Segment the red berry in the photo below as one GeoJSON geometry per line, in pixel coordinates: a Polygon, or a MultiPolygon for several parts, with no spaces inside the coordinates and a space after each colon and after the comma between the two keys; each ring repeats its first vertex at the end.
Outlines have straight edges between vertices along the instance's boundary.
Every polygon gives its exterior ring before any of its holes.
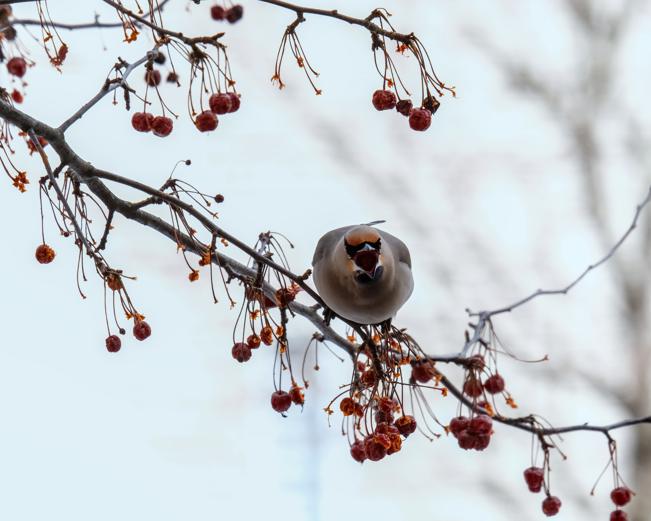
{"type": "Polygon", "coordinates": [[[473,369],[477,371],[483,371],[485,367],[485,361],[483,355],[477,354],[472,356],[467,359],[468,368],[473,369]]]}
{"type": "Polygon", "coordinates": [[[250,347],[246,343],[238,342],[233,345],[231,353],[234,359],[241,363],[248,361],[252,355],[250,347]]]}
{"type": "Polygon", "coordinates": [[[291,407],[292,400],[289,394],[290,393],[280,390],[274,392],[271,396],[271,405],[274,410],[280,413],[287,411],[291,407]]]}
{"type": "Polygon", "coordinates": [[[23,102],[24,99],[23,96],[18,90],[14,89],[11,94],[11,96],[14,102],[19,104],[23,102]]]}
{"type": "Polygon", "coordinates": [[[449,431],[457,438],[461,432],[467,429],[469,425],[470,421],[467,417],[461,416],[452,419],[448,427],[449,431]]]}
{"type": "Polygon", "coordinates": [[[179,77],[177,73],[173,72],[169,72],[166,78],[166,81],[169,83],[177,83],[179,79],[179,77]]]}
{"type": "Polygon", "coordinates": [[[153,122],[155,118],[151,113],[137,112],[133,114],[131,121],[132,127],[139,132],[149,132],[152,128],[153,122]]]}
{"type": "Polygon", "coordinates": [[[252,334],[247,337],[247,341],[246,342],[249,348],[252,349],[256,349],[260,346],[261,342],[261,341],[260,337],[255,334],[252,334]]]}
{"type": "Polygon", "coordinates": [[[159,71],[155,69],[150,69],[145,72],[145,81],[148,85],[153,87],[159,85],[161,81],[161,75],[159,71]]]}
{"type": "Polygon", "coordinates": [[[218,119],[213,112],[208,110],[201,113],[196,117],[195,124],[198,130],[202,132],[206,132],[213,131],[217,128],[218,124],[218,119]]]}
{"type": "Polygon", "coordinates": [[[228,9],[225,16],[228,22],[232,24],[240,20],[243,16],[243,7],[240,5],[235,5],[228,9]]]}
{"type": "Polygon", "coordinates": [[[396,105],[396,95],[392,91],[384,90],[376,90],[372,96],[372,102],[374,107],[379,111],[388,110],[393,109],[396,105]]]}
{"type": "Polygon", "coordinates": [[[422,107],[428,110],[433,114],[431,115],[435,114],[438,109],[440,105],[440,103],[436,98],[432,96],[427,96],[423,101],[422,107]]]}
{"type": "Polygon", "coordinates": [[[227,93],[230,98],[231,103],[231,107],[229,111],[231,113],[235,112],[240,108],[241,102],[240,96],[235,93],[230,92],[232,93],[227,93]]]}
{"type": "Polygon", "coordinates": [[[35,253],[35,257],[38,262],[42,264],[47,264],[51,263],[54,259],[56,255],[54,250],[50,246],[46,244],[42,244],[37,247],[35,253]]]}
{"type": "Polygon", "coordinates": [[[425,131],[430,127],[431,123],[431,112],[427,109],[421,108],[417,108],[411,110],[409,117],[409,124],[412,129],[418,131],[425,131]]]}
{"type": "Polygon", "coordinates": [[[542,503],[542,510],[544,514],[548,516],[552,516],[557,515],[559,511],[561,506],[561,501],[558,497],[554,496],[547,496],[542,503]]]}
{"type": "Polygon", "coordinates": [[[628,487],[621,486],[612,490],[610,495],[611,499],[616,506],[620,507],[624,506],[629,503],[632,497],[632,492],[628,487]]]}
{"type": "Polygon", "coordinates": [[[374,461],[378,461],[384,458],[387,454],[387,450],[392,446],[388,436],[381,434],[373,434],[366,439],[365,444],[366,455],[369,460],[374,461]]]}
{"type": "Polygon", "coordinates": [[[351,445],[350,449],[350,453],[354,460],[360,462],[360,463],[364,462],[367,457],[366,452],[364,441],[358,440],[351,445]]]}
{"type": "Polygon", "coordinates": [[[481,414],[474,417],[469,423],[468,430],[478,435],[490,435],[492,430],[492,420],[490,416],[483,414],[481,414]]]}
{"type": "Polygon", "coordinates": [[[480,380],[474,376],[470,376],[464,383],[463,388],[463,392],[468,396],[474,398],[479,397],[482,393],[483,387],[480,380]]]}
{"type": "Polygon", "coordinates": [[[387,424],[392,423],[394,422],[393,414],[390,412],[385,411],[381,410],[377,410],[375,414],[375,419],[378,424],[383,423],[387,424]]]}
{"type": "Polygon", "coordinates": [[[15,57],[10,59],[7,63],[7,69],[10,74],[14,76],[22,78],[25,74],[27,69],[27,65],[25,59],[21,57],[15,57]]]}
{"type": "Polygon", "coordinates": [[[401,114],[405,116],[409,116],[411,110],[413,105],[411,100],[405,99],[406,100],[401,100],[396,103],[396,110],[401,114]]]}
{"type": "Polygon", "coordinates": [[[210,96],[209,101],[210,110],[216,114],[222,115],[231,112],[232,104],[232,98],[230,93],[218,93],[210,96]]]}
{"type": "Polygon", "coordinates": [[[355,402],[349,397],[345,397],[340,403],[340,409],[344,416],[350,416],[354,414],[355,410],[355,402]]]}
{"type": "Polygon", "coordinates": [[[399,404],[392,398],[385,396],[381,396],[377,401],[377,406],[378,410],[388,413],[391,413],[395,411],[399,410],[399,404]]]}
{"type": "Polygon", "coordinates": [[[154,135],[161,137],[165,137],[169,135],[173,129],[173,122],[170,118],[163,116],[156,116],[153,120],[151,125],[154,135]]]}
{"type": "Polygon", "coordinates": [[[394,423],[398,430],[405,438],[416,431],[417,423],[414,417],[409,415],[405,415],[398,418],[394,423]]]}
{"type": "Polygon", "coordinates": [[[497,394],[503,392],[505,388],[505,383],[503,378],[498,374],[494,374],[487,379],[484,383],[484,387],[488,393],[493,394],[497,394]]]}
{"type": "Polygon", "coordinates": [[[459,447],[465,450],[469,450],[475,448],[475,437],[469,430],[465,429],[460,431],[457,437],[459,447]]]}
{"type": "Polygon", "coordinates": [[[362,373],[360,378],[361,382],[366,388],[370,388],[375,386],[377,382],[377,377],[376,373],[374,369],[367,369],[362,373]]]}
{"type": "Polygon", "coordinates": [[[298,405],[303,405],[305,401],[303,389],[295,384],[290,388],[289,394],[292,402],[298,405]]]}
{"type": "Polygon", "coordinates": [[[531,492],[536,493],[540,492],[544,481],[544,469],[537,467],[530,467],[525,470],[523,474],[528,487],[531,492]]]}
{"type": "Polygon", "coordinates": [[[142,320],[138,320],[135,324],[133,329],[133,333],[136,339],[143,341],[151,335],[152,330],[148,323],[142,320]]]}
{"type": "Polygon", "coordinates": [[[121,346],[121,339],[116,335],[111,335],[106,338],[105,342],[107,350],[112,353],[117,352],[120,350],[121,346]]]}
{"type": "Polygon", "coordinates": [[[210,12],[212,19],[219,21],[224,20],[226,15],[226,11],[224,7],[217,5],[215,5],[211,7],[210,12]]]}
{"type": "Polygon", "coordinates": [[[489,446],[491,438],[490,435],[476,435],[475,438],[474,449],[478,451],[482,451],[484,450],[489,446]]]}
{"type": "Polygon", "coordinates": [[[628,517],[627,513],[621,510],[616,510],[610,513],[610,521],[628,521],[628,517]]]}
{"type": "Polygon", "coordinates": [[[434,365],[430,360],[420,360],[412,363],[412,376],[417,382],[422,383],[427,383],[435,376],[436,372],[434,365]]]}

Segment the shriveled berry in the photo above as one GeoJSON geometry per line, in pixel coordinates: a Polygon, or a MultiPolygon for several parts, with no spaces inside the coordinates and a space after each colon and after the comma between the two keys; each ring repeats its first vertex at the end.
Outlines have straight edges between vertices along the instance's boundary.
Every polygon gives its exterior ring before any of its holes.
{"type": "Polygon", "coordinates": [[[489,446],[491,438],[490,435],[474,435],[474,444],[473,448],[478,451],[483,451],[489,446]]]}
{"type": "Polygon", "coordinates": [[[620,507],[624,506],[629,503],[632,497],[633,493],[629,488],[624,486],[620,486],[612,490],[610,495],[611,499],[616,506],[620,507]]]}
{"type": "Polygon", "coordinates": [[[340,403],[340,409],[344,416],[350,416],[354,414],[355,410],[355,402],[349,397],[347,397],[342,399],[340,403]]]}
{"type": "Polygon", "coordinates": [[[498,374],[495,374],[486,379],[483,385],[486,391],[491,394],[497,394],[503,392],[505,388],[505,382],[502,376],[498,374]]]}
{"type": "Polygon", "coordinates": [[[481,381],[477,378],[473,376],[469,376],[464,383],[463,388],[463,392],[468,396],[474,398],[479,397],[482,393],[483,387],[481,381]]]}
{"type": "Polygon", "coordinates": [[[177,83],[179,79],[179,77],[177,73],[173,72],[169,72],[166,78],[166,82],[171,83],[177,83]]]}
{"type": "Polygon", "coordinates": [[[271,405],[274,410],[280,413],[287,411],[291,407],[292,400],[289,394],[290,393],[280,390],[272,393],[271,398],[271,405]]]}
{"type": "Polygon", "coordinates": [[[480,414],[471,419],[469,424],[468,429],[472,432],[479,435],[490,435],[492,428],[492,420],[490,416],[484,414],[480,414]]]}
{"type": "Polygon", "coordinates": [[[426,383],[430,381],[435,376],[436,372],[433,362],[429,360],[419,360],[412,363],[412,376],[417,382],[422,383],[426,383]]]}
{"type": "Polygon", "coordinates": [[[534,493],[539,493],[542,487],[544,480],[544,469],[537,467],[531,467],[526,469],[523,473],[525,481],[530,491],[534,493]]]}
{"type": "Polygon", "coordinates": [[[367,369],[362,373],[360,378],[361,382],[366,388],[370,388],[375,386],[377,382],[377,375],[374,369],[367,369]]]}
{"type": "Polygon", "coordinates": [[[465,430],[460,431],[456,437],[458,442],[459,447],[465,450],[469,450],[474,448],[475,444],[475,436],[470,432],[466,428],[465,430]]]}
{"type": "Polygon", "coordinates": [[[12,100],[16,103],[21,104],[24,100],[23,94],[18,91],[18,90],[14,89],[11,94],[12,100]]]}
{"type": "Polygon", "coordinates": [[[227,94],[230,98],[231,103],[231,107],[229,111],[231,113],[236,112],[240,107],[241,103],[241,99],[239,95],[235,93],[232,92],[227,94]]]}
{"type": "Polygon", "coordinates": [[[547,496],[542,503],[542,509],[543,513],[547,516],[552,516],[557,515],[559,511],[561,506],[561,501],[558,497],[554,496],[547,496]]]}
{"type": "Polygon", "coordinates": [[[377,410],[375,414],[375,419],[377,423],[384,423],[386,424],[393,423],[394,419],[392,412],[388,412],[383,410],[377,410]]]}
{"type": "Polygon", "coordinates": [[[152,331],[149,324],[143,320],[138,320],[135,324],[133,330],[134,337],[140,341],[144,340],[150,336],[152,331]]]}
{"type": "Polygon", "coordinates": [[[189,274],[188,275],[188,280],[191,282],[196,282],[200,277],[199,271],[195,270],[191,270],[189,274]]]}
{"type": "Polygon", "coordinates": [[[218,124],[218,119],[212,111],[208,110],[201,113],[197,116],[195,120],[195,124],[198,130],[202,132],[206,132],[213,131],[217,128],[218,124]]]}
{"type": "Polygon", "coordinates": [[[387,396],[381,396],[377,401],[377,406],[378,410],[385,412],[390,413],[397,411],[400,407],[396,400],[387,396]]]}
{"type": "Polygon", "coordinates": [[[477,371],[483,371],[486,366],[484,356],[477,354],[472,356],[467,359],[468,368],[473,369],[477,371]]]}
{"type": "Polygon", "coordinates": [[[468,428],[470,422],[469,418],[464,416],[460,416],[452,419],[448,427],[449,431],[456,437],[458,437],[460,433],[468,428]]]}
{"type": "Polygon", "coordinates": [[[106,274],[105,279],[107,286],[113,291],[117,291],[121,290],[124,286],[121,278],[119,274],[110,272],[111,273],[106,274]]]}
{"type": "Polygon", "coordinates": [[[302,388],[294,384],[290,389],[289,394],[292,402],[297,405],[303,405],[305,401],[304,393],[302,388]]]}
{"type": "Polygon", "coordinates": [[[13,41],[16,39],[17,33],[16,29],[12,26],[8,26],[4,28],[4,33],[3,35],[5,39],[9,41],[13,41]]]}
{"type": "Polygon", "coordinates": [[[216,114],[222,115],[231,112],[232,103],[232,99],[230,93],[217,93],[211,95],[209,99],[209,104],[210,110],[216,114]]]}
{"type": "Polygon", "coordinates": [[[416,431],[417,423],[414,417],[409,415],[405,415],[400,417],[395,420],[394,424],[398,430],[405,438],[416,431]]]}
{"type": "Polygon", "coordinates": [[[365,445],[363,441],[357,440],[351,445],[350,449],[350,453],[353,459],[361,463],[367,459],[365,445]]]}
{"type": "Polygon", "coordinates": [[[260,346],[261,342],[261,340],[259,336],[255,334],[252,334],[247,337],[247,341],[246,342],[249,348],[252,349],[256,349],[260,346]]]}
{"type": "Polygon", "coordinates": [[[430,111],[432,115],[437,111],[440,105],[440,102],[434,97],[430,95],[423,100],[423,105],[422,103],[423,108],[424,108],[430,111]]]}
{"type": "Polygon", "coordinates": [[[25,59],[21,57],[15,57],[10,59],[7,63],[7,69],[10,74],[17,77],[22,78],[25,74],[27,69],[27,65],[25,59]]]}
{"type": "Polygon", "coordinates": [[[215,5],[211,7],[210,11],[211,17],[213,20],[220,21],[225,19],[226,13],[226,9],[223,7],[219,5],[215,5]]]}
{"type": "Polygon", "coordinates": [[[148,85],[153,87],[159,85],[161,81],[161,75],[159,71],[155,69],[150,69],[145,72],[145,81],[148,85]]]}
{"type": "Polygon", "coordinates": [[[616,510],[610,513],[610,521],[628,521],[628,517],[627,513],[621,510],[616,510]]]}
{"type": "Polygon", "coordinates": [[[372,461],[378,461],[382,459],[386,456],[388,448],[390,448],[391,444],[389,438],[383,434],[372,434],[365,441],[365,449],[367,458],[372,461]]]}
{"type": "Polygon", "coordinates": [[[272,344],[273,342],[273,331],[271,327],[269,326],[264,326],[260,332],[260,336],[263,343],[268,346],[272,344]]]}
{"type": "Polygon", "coordinates": [[[154,62],[160,65],[163,65],[166,61],[166,57],[164,53],[160,51],[158,51],[158,52],[154,58],[154,62]]]}
{"type": "Polygon", "coordinates": [[[50,246],[46,244],[42,244],[37,247],[35,253],[35,257],[38,262],[42,264],[47,264],[51,263],[54,259],[56,255],[54,250],[50,246]]]}
{"type": "Polygon", "coordinates": [[[425,131],[430,127],[431,123],[431,113],[428,109],[422,108],[417,108],[411,110],[409,117],[409,124],[411,129],[418,131],[425,131]]]}
{"type": "Polygon", "coordinates": [[[139,132],[149,132],[152,128],[155,117],[149,113],[137,112],[133,114],[131,121],[133,128],[139,132]]]}
{"type": "Polygon", "coordinates": [[[121,339],[116,335],[111,335],[106,338],[105,342],[106,348],[109,352],[113,353],[119,351],[121,347],[121,339]]]}
{"type": "Polygon", "coordinates": [[[164,116],[156,116],[152,122],[152,130],[154,134],[159,137],[165,137],[169,135],[173,129],[173,123],[172,119],[164,116]]]}
{"type": "Polygon", "coordinates": [[[238,4],[233,6],[227,10],[225,16],[227,21],[232,24],[240,20],[243,16],[243,6],[238,4]]]}
{"type": "Polygon", "coordinates": [[[376,90],[372,96],[372,103],[376,110],[380,111],[393,109],[396,105],[396,96],[394,92],[387,90],[376,90]]]}
{"type": "Polygon", "coordinates": [[[233,345],[231,353],[233,358],[239,362],[243,363],[247,361],[251,358],[252,354],[250,347],[246,344],[242,342],[238,342],[233,345]]]}
{"type": "Polygon", "coordinates": [[[401,114],[408,117],[413,106],[412,101],[408,99],[404,99],[406,100],[401,100],[396,103],[396,110],[401,114]]]}

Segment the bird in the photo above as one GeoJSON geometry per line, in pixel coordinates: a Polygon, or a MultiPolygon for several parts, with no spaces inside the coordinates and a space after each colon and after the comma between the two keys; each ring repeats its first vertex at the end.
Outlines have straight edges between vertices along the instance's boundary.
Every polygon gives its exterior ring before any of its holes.
{"type": "Polygon", "coordinates": [[[412,273],[410,252],[402,240],[373,226],[384,221],[376,221],[368,224],[346,226],[332,230],[324,234],[317,243],[312,262],[314,283],[318,293],[326,305],[334,314],[360,325],[377,325],[390,322],[412,293],[414,284],[412,273]]]}

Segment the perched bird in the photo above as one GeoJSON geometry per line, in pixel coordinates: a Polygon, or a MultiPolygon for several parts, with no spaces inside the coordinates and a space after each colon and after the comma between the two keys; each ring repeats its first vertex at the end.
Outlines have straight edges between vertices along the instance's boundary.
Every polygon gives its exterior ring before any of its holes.
{"type": "Polygon", "coordinates": [[[328,232],[320,239],[316,247],[312,263],[313,269],[313,279],[318,292],[328,307],[336,314],[346,319],[365,325],[382,323],[392,318],[409,297],[413,289],[413,279],[411,269],[411,260],[408,248],[401,240],[370,225],[358,225],[339,228],[328,232]]]}

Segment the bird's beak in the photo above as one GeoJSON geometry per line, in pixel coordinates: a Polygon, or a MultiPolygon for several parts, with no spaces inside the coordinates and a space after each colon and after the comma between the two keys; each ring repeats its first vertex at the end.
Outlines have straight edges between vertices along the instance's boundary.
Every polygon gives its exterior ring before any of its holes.
{"type": "Polygon", "coordinates": [[[361,268],[362,270],[372,278],[375,278],[379,267],[379,251],[368,245],[365,245],[364,248],[359,251],[353,256],[353,260],[357,267],[361,268]]]}

